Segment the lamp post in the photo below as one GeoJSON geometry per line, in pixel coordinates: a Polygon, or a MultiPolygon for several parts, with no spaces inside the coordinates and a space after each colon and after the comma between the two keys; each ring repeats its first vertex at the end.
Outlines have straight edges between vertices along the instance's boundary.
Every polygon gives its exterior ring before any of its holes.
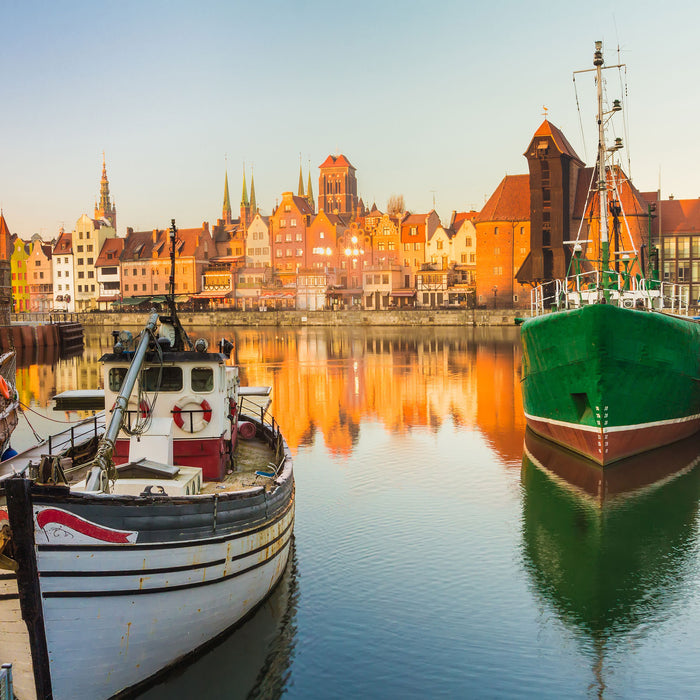
{"type": "Polygon", "coordinates": [[[494,297],[493,304],[494,309],[497,308],[498,304],[497,295],[498,291],[498,287],[499,286],[495,285],[492,289],[494,297]]]}

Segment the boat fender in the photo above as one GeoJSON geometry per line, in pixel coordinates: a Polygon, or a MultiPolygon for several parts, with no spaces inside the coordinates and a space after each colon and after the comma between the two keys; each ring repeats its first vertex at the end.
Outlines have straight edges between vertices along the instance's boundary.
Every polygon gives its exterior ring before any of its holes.
{"type": "Polygon", "coordinates": [[[256,432],[256,428],[254,423],[247,421],[242,421],[238,423],[238,432],[239,436],[243,439],[251,439],[255,437],[256,432]]]}
{"type": "Polygon", "coordinates": [[[5,399],[10,399],[10,394],[9,387],[5,379],[0,374],[0,392],[5,399]]]}
{"type": "Polygon", "coordinates": [[[197,432],[201,430],[211,421],[212,415],[212,410],[210,405],[204,398],[200,403],[195,399],[190,397],[185,399],[184,406],[174,405],[172,411],[174,421],[178,428],[188,432],[197,432]]]}

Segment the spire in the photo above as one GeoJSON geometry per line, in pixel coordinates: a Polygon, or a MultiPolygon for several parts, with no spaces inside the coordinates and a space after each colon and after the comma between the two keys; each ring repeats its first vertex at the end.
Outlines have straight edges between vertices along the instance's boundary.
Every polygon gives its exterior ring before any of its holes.
{"type": "Polygon", "coordinates": [[[246,182],[245,173],[245,168],[244,166],[243,175],[243,183],[242,192],[241,207],[247,207],[249,204],[246,182]]]}
{"type": "Polygon", "coordinates": [[[226,170],[225,177],[225,181],[224,196],[222,217],[226,224],[230,224],[232,215],[230,201],[228,181],[227,174],[226,170]]]}
{"type": "Polygon", "coordinates": [[[300,164],[299,178],[298,187],[298,196],[300,197],[305,197],[304,190],[302,170],[301,162],[300,164]]]}
{"type": "Polygon", "coordinates": [[[311,169],[309,164],[309,169],[307,185],[307,189],[306,198],[311,208],[312,212],[314,211],[315,207],[313,193],[311,175],[311,169]]]}
{"type": "Polygon", "coordinates": [[[100,188],[100,196],[99,205],[95,205],[94,219],[104,219],[110,222],[111,226],[116,230],[116,207],[110,198],[109,183],[106,171],[106,160],[104,150],[103,153],[103,164],[100,188]]]}
{"type": "Polygon", "coordinates": [[[254,174],[251,169],[251,178],[250,201],[250,208],[251,216],[254,216],[257,211],[257,206],[256,201],[254,181],[254,174]]]}

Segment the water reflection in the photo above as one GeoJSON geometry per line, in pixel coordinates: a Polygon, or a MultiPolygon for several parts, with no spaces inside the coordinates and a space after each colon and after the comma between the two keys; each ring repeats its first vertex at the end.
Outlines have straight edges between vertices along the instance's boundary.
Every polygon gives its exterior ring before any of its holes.
{"type": "Polygon", "coordinates": [[[621,639],[629,641],[648,635],[663,620],[680,613],[682,599],[686,597],[697,551],[696,537],[700,488],[700,446],[696,437],[605,469],[536,437],[528,431],[522,463],[523,515],[522,522],[523,560],[537,595],[574,634],[590,661],[599,696],[605,689],[605,667],[608,654],[619,648],[621,639]]]}
{"type": "MultiPolygon", "coordinates": [[[[416,327],[266,328],[194,328],[189,331],[193,337],[206,337],[214,346],[222,336],[235,341],[235,361],[240,365],[242,382],[251,385],[273,385],[274,413],[293,452],[320,438],[330,454],[346,458],[358,444],[361,427],[364,422],[379,422],[387,432],[400,435],[419,429],[436,433],[447,420],[459,427],[477,428],[502,460],[511,463],[520,459],[524,426],[519,385],[520,351],[515,328],[416,327]]],[[[84,356],[42,365],[40,357],[17,371],[22,403],[34,406],[46,406],[51,395],[67,389],[88,389],[103,388],[99,357],[111,347],[111,328],[86,328],[84,356]]]]}

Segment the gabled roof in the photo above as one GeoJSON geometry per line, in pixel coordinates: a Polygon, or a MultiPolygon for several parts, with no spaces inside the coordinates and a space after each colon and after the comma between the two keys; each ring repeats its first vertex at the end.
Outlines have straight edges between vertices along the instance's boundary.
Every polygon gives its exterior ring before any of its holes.
{"type": "Polygon", "coordinates": [[[401,222],[402,226],[409,226],[424,225],[426,222],[427,214],[408,214],[401,222]]]}
{"type": "Polygon", "coordinates": [[[60,254],[63,255],[68,255],[72,254],[72,234],[69,232],[61,232],[61,233],[54,247],[53,252],[54,255],[60,254]]]}
{"type": "Polygon", "coordinates": [[[700,199],[690,199],[682,200],[671,199],[660,201],[660,216],[662,229],[664,234],[685,233],[691,233],[700,231],[700,199]]]}
{"type": "Polygon", "coordinates": [[[106,238],[94,266],[96,267],[107,266],[112,266],[117,265],[120,259],[120,256],[124,248],[124,238],[106,238]],[[111,257],[107,256],[111,253],[111,257]]]}
{"type": "Polygon", "coordinates": [[[293,194],[292,199],[300,212],[300,213],[305,214],[314,214],[310,206],[308,201],[303,197],[302,197],[293,194]]]}
{"type": "Polygon", "coordinates": [[[480,212],[474,217],[473,222],[512,221],[528,221],[530,217],[530,194],[529,175],[506,175],[480,212]]]}
{"type": "Polygon", "coordinates": [[[478,212],[474,210],[470,210],[469,212],[455,212],[452,223],[452,226],[457,230],[461,224],[465,221],[469,220],[473,220],[478,214],[478,212]]]}
{"type": "MultiPolygon", "coordinates": [[[[560,153],[567,155],[577,161],[583,166],[583,163],[576,153],[573,148],[564,135],[558,128],[546,119],[535,132],[533,138],[544,137],[551,137],[555,145],[560,153]]],[[[525,157],[528,153],[526,150],[525,157]]]]}
{"type": "Polygon", "coordinates": [[[340,154],[341,155],[335,156],[329,155],[323,163],[319,166],[320,168],[331,167],[349,167],[355,170],[354,166],[352,166],[348,160],[344,155],[340,154]]]}

